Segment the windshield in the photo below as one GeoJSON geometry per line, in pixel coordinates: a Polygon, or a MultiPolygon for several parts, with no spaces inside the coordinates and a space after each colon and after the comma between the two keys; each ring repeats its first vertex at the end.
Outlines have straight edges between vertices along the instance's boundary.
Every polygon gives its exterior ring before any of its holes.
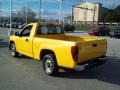
{"type": "Polygon", "coordinates": [[[64,33],[63,30],[62,26],[50,25],[45,25],[43,26],[39,26],[37,30],[37,35],[42,35],[55,34],[63,34],[64,33]]]}

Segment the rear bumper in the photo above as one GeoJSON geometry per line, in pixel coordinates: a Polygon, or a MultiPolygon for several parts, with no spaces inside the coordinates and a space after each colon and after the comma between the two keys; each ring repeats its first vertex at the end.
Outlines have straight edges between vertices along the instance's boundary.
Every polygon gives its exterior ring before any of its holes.
{"type": "Polygon", "coordinates": [[[87,63],[79,65],[76,65],[74,68],[74,70],[78,71],[82,71],[86,69],[89,69],[90,68],[99,66],[105,63],[106,63],[106,62],[109,57],[105,56],[106,57],[99,58],[96,60],[87,62],[87,63]]]}

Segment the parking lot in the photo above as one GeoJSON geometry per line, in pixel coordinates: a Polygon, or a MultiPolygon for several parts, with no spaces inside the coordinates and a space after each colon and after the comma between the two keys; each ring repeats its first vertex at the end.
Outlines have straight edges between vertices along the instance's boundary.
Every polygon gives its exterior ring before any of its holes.
{"type": "MultiPolygon", "coordinates": [[[[109,56],[108,62],[105,64],[101,66],[83,71],[81,72],[71,71],[67,72],[62,70],[60,70],[59,75],[55,77],[49,76],[44,73],[42,69],[41,63],[40,61],[36,61],[30,58],[22,56],[23,57],[15,58],[11,57],[8,50],[8,44],[9,38],[7,34],[7,33],[9,29],[0,28],[0,90],[120,90],[120,46],[120,39],[113,38],[107,37],[103,37],[106,38],[108,41],[108,47],[107,56],[109,56]]],[[[78,36],[87,36],[89,35],[85,32],[74,32],[72,33],[66,33],[66,34],[78,36]]]]}

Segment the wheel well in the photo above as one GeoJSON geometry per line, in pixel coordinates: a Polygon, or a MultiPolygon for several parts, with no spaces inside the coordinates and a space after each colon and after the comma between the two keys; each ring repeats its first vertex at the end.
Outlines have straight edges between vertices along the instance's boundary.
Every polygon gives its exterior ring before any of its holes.
{"type": "Polygon", "coordinates": [[[14,41],[10,41],[10,44],[14,44],[14,41]]]}
{"type": "Polygon", "coordinates": [[[15,44],[14,41],[10,41],[9,44],[9,52],[10,50],[10,46],[11,44],[15,44]]]}
{"type": "MultiPolygon", "coordinates": [[[[44,49],[42,51],[41,49],[40,56],[40,60],[43,60],[43,57],[47,54],[53,54],[55,56],[55,54],[52,50],[44,49]]],[[[55,58],[56,58],[57,57],[55,57],[55,58]]]]}

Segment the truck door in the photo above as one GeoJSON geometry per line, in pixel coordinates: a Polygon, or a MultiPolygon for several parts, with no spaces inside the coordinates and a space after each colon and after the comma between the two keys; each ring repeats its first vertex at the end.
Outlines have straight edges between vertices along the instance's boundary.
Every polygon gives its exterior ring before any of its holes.
{"type": "Polygon", "coordinates": [[[17,44],[19,51],[19,52],[28,56],[33,57],[32,48],[32,39],[34,39],[30,37],[31,31],[33,26],[31,25],[29,25],[25,27],[20,33],[20,37],[17,39],[20,39],[16,41],[18,41],[17,44]]]}

